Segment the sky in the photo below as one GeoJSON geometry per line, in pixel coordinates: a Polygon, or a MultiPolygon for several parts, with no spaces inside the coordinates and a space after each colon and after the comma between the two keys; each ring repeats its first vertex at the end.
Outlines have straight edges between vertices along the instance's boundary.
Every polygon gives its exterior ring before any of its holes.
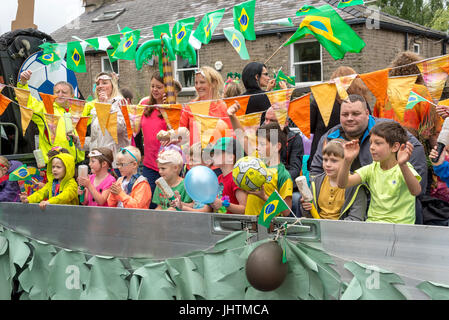
{"type": "MultiPolygon", "coordinates": [[[[82,6],[82,0],[35,0],[34,22],[38,27],[39,30],[49,34],[73,20],[84,12],[84,8],[82,6]]],[[[0,12],[0,35],[9,31],[11,31],[11,23],[16,17],[18,4],[18,0],[0,0],[2,4],[0,12]]]]}

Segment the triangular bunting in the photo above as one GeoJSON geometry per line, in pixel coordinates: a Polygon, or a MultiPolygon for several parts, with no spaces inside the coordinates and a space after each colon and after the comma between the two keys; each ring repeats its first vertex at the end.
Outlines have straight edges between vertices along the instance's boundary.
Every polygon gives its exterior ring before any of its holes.
{"type": "Polygon", "coordinates": [[[12,101],[4,95],[0,94],[0,116],[2,115],[8,106],[12,101]]]}
{"type": "Polygon", "coordinates": [[[449,99],[445,99],[447,100],[442,100],[438,102],[438,106],[439,105],[449,106],[449,99]]]}
{"type": "Polygon", "coordinates": [[[191,103],[190,105],[190,109],[192,113],[202,115],[209,115],[210,105],[211,101],[201,101],[199,102],[191,103]]]}
{"type": "Polygon", "coordinates": [[[284,129],[286,122],[287,118],[287,114],[289,106],[291,93],[294,92],[292,88],[287,89],[269,92],[267,94],[279,124],[282,130],[284,129]]]}
{"type": "Polygon", "coordinates": [[[417,76],[406,76],[404,77],[399,77],[389,78],[388,83],[388,87],[387,91],[388,95],[388,100],[396,115],[401,122],[404,118],[405,108],[408,102],[408,99],[411,91],[416,82],[417,76]]]}
{"type": "Polygon", "coordinates": [[[311,87],[311,90],[319,109],[325,125],[327,127],[329,123],[330,118],[333,108],[337,92],[336,84],[331,84],[325,83],[317,85],[311,87]]]}
{"type": "Polygon", "coordinates": [[[306,137],[310,139],[311,128],[310,127],[310,93],[306,95],[292,101],[290,103],[288,114],[290,118],[306,137]]]}
{"type": "Polygon", "coordinates": [[[72,124],[76,129],[77,124],[83,113],[85,102],[86,101],[75,99],[69,99],[70,111],[70,112],[72,116],[72,124]]]}
{"type": "Polygon", "coordinates": [[[58,124],[59,124],[60,116],[59,116],[52,114],[48,114],[44,113],[44,116],[47,124],[48,130],[50,136],[50,140],[51,144],[54,144],[54,141],[56,136],[58,124]]]}
{"type": "Polygon", "coordinates": [[[387,97],[388,78],[389,70],[391,70],[387,68],[373,72],[359,75],[360,77],[365,84],[369,89],[376,99],[376,103],[374,109],[374,110],[378,110],[385,106],[385,101],[387,97]]]}
{"type": "Polygon", "coordinates": [[[344,76],[333,79],[334,84],[335,83],[339,97],[343,100],[344,100],[348,99],[348,95],[347,91],[348,89],[351,85],[353,81],[357,76],[357,74],[353,74],[353,75],[344,76]]]}
{"type": "Polygon", "coordinates": [[[260,125],[261,117],[264,112],[257,112],[259,113],[244,114],[246,115],[236,116],[244,130],[244,134],[248,137],[250,143],[253,148],[256,148],[257,144],[257,136],[256,132],[260,125]]]}
{"type": "MultiPolygon", "coordinates": [[[[447,62],[447,63],[441,66],[441,70],[442,69],[447,73],[449,74],[449,62],[447,62]]],[[[1,88],[0,90],[1,92],[1,88]]]]}
{"type": "Polygon", "coordinates": [[[127,106],[130,122],[134,136],[135,136],[139,133],[141,126],[141,121],[142,115],[145,109],[145,107],[144,106],[136,105],[129,105],[127,106]]]}
{"type": "Polygon", "coordinates": [[[240,97],[234,97],[223,99],[227,106],[227,108],[231,107],[235,102],[236,101],[240,103],[241,108],[237,111],[236,116],[240,116],[245,114],[250,96],[242,96],[240,97]]]}
{"type": "Polygon", "coordinates": [[[449,56],[447,55],[442,57],[426,61],[417,64],[417,65],[421,72],[424,81],[434,101],[438,101],[441,97],[448,75],[447,71],[442,68],[443,66],[445,69],[449,62],[449,56]]]}
{"type": "Polygon", "coordinates": [[[123,105],[122,107],[121,105],[121,110],[124,117],[125,122],[127,131],[127,136],[128,140],[131,139],[133,133],[131,124],[129,116],[128,111],[127,105],[123,105]]]}
{"type": "Polygon", "coordinates": [[[176,105],[170,104],[172,105],[164,105],[165,107],[159,109],[165,120],[169,129],[177,130],[178,129],[182,111],[182,105],[180,104],[174,104],[176,105]]]}
{"type": "Polygon", "coordinates": [[[26,107],[28,103],[28,99],[30,94],[30,91],[23,89],[18,88],[14,88],[15,93],[17,101],[18,101],[19,105],[24,106],[26,107]]]}
{"type": "Polygon", "coordinates": [[[105,135],[105,131],[108,121],[110,114],[111,104],[110,104],[95,102],[95,107],[99,124],[101,128],[103,135],[105,135]]]}
{"type": "Polygon", "coordinates": [[[87,129],[87,125],[90,118],[91,117],[81,117],[78,122],[76,126],[76,130],[79,138],[80,139],[80,143],[82,148],[84,147],[85,140],[87,129]]]}
{"type": "Polygon", "coordinates": [[[40,95],[44,104],[46,111],[49,114],[54,114],[54,109],[53,105],[55,100],[57,97],[57,96],[49,94],[41,93],[40,91],[40,95]]]}
{"type": "Polygon", "coordinates": [[[33,110],[25,107],[24,106],[20,106],[21,119],[21,123],[23,134],[24,136],[27,129],[33,115],[33,110]]]}
{"type": "Polygon", "coordinates": [[[229,128],[228,124],[224,121],[221,119],[219,119],[213,132],[209,142],[211,144],[215,144],[220,138],[225,137],[230,137],[234,134],[232,128],[229,128]]]}
{"type": "Polygon", "coordinates": [[[118,143],[117,122],[117,112],[114,112],[109,115],[108,121],[106,125],[106,128],[114,140],[117,145],[118,143]]]}
{"type": "Polygon", "coordinates": [[[200,133],[201,141],[202,148],[205,148],[209,143],[212,135],[219,119],[218,118],[206,117],[194,114],[193,116],[195,121],[196,121],[200,129],[200,133]]]}

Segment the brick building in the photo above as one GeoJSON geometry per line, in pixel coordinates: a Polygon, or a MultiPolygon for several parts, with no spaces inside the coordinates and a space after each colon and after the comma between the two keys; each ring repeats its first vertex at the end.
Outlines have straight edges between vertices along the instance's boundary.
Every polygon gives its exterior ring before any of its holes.
{"type": "MultiPolygon", "coordinates": [[[[365,42],[366,46],[360,54],[348,53],[344,59],[335,61],[314,38],[304,39],[280,50],[268,63],[269,72],[282,68],[289,74],[296,75],[297,87],[306,87],[319,82],[328,80],[331,74],[338,66],[345,65],[351,66],[359,73],[369,72],[387,67],[398,52],[406,50],[414,51],[425,57],[439,56],[447,53],[447,44],[449,40],[447,34],[361,6],[337,9],[338,0],[317,0],[303,1],[281,0],[257,0],[255,17],[257,41],[245,41],[252,61],[263,62],[294,33],[303,17],[296,17],[295,13],[301,6],[307,4],[315,6],[330,4],[365,42]],[[257,23],[258,22],[291,17],[296,27],[282,27],[257,23]]],[[[73,41],[72,35],[84,39],[117,33],[125,26],[141,30],[140,44],[153,38],[151,26],[169,22],[171,29],[177,20],[193,16],[197,17],[194,30],[205,13],[221,8],[228,8],[210,43],[201,47],[198,51],[198,65],[192,66],[179,57],[174,63],[175,78],[181,82],[184,88],[180,96],[182,101],[187,101],[195,94],[193,84],[195,67],[208,65],[214,67],[217,61],[221,61],[223,65],[220,71],[224,78],[228,72],[240,72],[248,61],[242,60],[224,37],[222,28],[233,26],[232,7],[243,0],[230,0],[226,1],[208,0],[183,1],[171,0],[159,1],[149,0],[85,0],[86,12],[79,19],[56,31],[52,35],[57,42],[73,41]]],[[[139,72],[133,61],[120,60],[112,65],[104,51],[86,51],[87,73],[77,74],[80,90],[86,97],[91,93],[94,77],[98,72],[111,70],[111,67],[120,74],[120,86],[130,88],[134,94],[136,104],[141,97],[149,94],[149,81],[152,73],[158,70],[157,58],[154,58],[152,66],[144,66],[139,72]]]]}

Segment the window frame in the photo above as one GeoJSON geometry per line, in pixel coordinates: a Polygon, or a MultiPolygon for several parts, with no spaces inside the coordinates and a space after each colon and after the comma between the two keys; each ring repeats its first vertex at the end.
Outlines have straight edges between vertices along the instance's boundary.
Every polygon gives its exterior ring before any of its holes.
{"type": "Polygon", "coordinates": [[[419,43],[413,43],[413,52],[419,55],[420,53],[420,47],[421,47],[419,43]],[[417,51],[416,49],[417,47],[417,51]]]}
{"type": "Polygon", "coordinates": [[[290,73],[291,75],[295,75],[297,77],[294,79],[299,79],[299,75],[296,75],[295,70],[295,66],[299,65],[308,64],[320,63],[321,67],[321,80],[319,81],[299,82],[295,80],[296,81],[295,86],[300,87],[306,87],[315,85],[323,82],[323,48],[321,44],[315,39],[302,39],[290,45],[290,73]],[[294,59],[294,48],[295,44],[309,43],[310,42],[315,42],[319,44],[320,46],[320,60],[315,60],[303,62],[295,62],[294,59]]]}
{"type": "MultiPolygon", "coordinates": [[[[116,72],[114,73],[119,74],[120,68],[119,60],[116,60],[114,63],[116,62],[117,64],[117,72],[114,70],[110,71],[106,71],[104,67],[105,60],[108,60],[108,65],[109,63],[109,58],[106,54],[106,56],[101,56],[101,72],[116,72]]],[[[111,65],[113,64],[111,61],[111,65]]],[[[113,70],[113,65],[112,68],[113,70]]]]}
{"type": "MultiPolygon", "coordinates": [[[[178,66],[177,65],[179,56],[176,56],[176,60],[174,62],[174,67],[173,65],[174,73],[175,77],[173,77],[183,85],[179,79],[179,77],[178,72],[189,71],[193,70],[194,72],[198,71],[200,67],[199,50],[200,49],[195,49],[195,51],[197,55],[197,67],[193,68],[178,68],[178,66]]],[[[185,92],[192,93],[196,91],[195,86],[191,87],[184,87],[184,85],[181,92],[185,92]]]]}
{"type": "Polygon", "coordinates": [[[126,8],[119,8],[121,9],[105,11],[103,12],[98,16],[93,19],[92,22],[99,22],[110,21],[115,19],[126,11],[126,8]],[[107,14],[109,14],[111,13],[115,13],[114,15],[108,18],[103,17],[107,14]]]}

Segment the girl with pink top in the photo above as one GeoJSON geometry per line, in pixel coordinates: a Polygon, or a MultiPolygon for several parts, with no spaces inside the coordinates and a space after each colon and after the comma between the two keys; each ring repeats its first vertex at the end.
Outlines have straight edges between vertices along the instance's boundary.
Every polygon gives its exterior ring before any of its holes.
{"type": "Polygon", "coordinates": [[[92,174],[87,178],[78,177],[77,181],[80,187],[85,187],[84,191],[78,188],[78,194],[85,193],[83,205],[90,206],[108,206],[107,199],[110,193],[110,188],[116,180],[115,174],[112,170],[113,154],[110,149],[99,147],[101,148],[94,148],[88,155],[89,159],[89,164],[92,174]]]}

